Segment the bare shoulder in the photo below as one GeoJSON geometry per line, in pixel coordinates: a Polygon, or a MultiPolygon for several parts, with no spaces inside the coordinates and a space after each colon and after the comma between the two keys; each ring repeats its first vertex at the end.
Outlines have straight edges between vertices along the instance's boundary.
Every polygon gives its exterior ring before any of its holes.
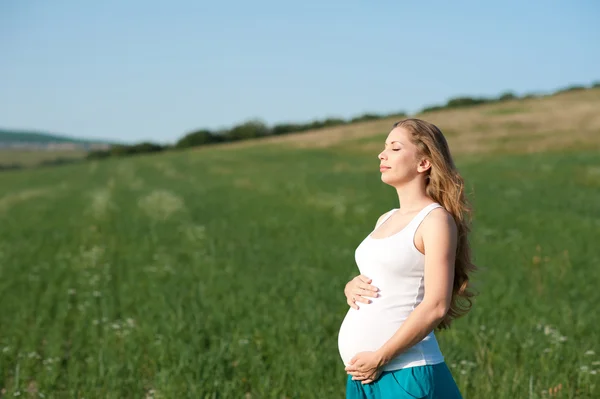
{"type": "Polygon", "coordinates": [[[438,207],[431,211],[427,216],[424,221],[423,226],[424,230],[429,231],[448,231],[452,233],[456,232],[457,226],[454,218],[451,213],[442,207],[438,207]]]}

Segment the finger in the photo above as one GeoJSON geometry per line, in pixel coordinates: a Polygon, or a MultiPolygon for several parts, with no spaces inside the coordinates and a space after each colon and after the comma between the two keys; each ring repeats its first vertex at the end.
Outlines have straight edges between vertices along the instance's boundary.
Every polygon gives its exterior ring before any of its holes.
{"type": "Polygon", "coordinates": [[[360,308],[356,305],[357,304],[351,301],[351,300],[347,300],[347,304],[351,307],[358,310],[360,308]]]}
{"type": "Polygon", "coordinates": [[[372,286],[374,285],[363,283],[361,283],[357,286],[360,288],[367,291],[373,292],[377,292],[379,291],[378,287],[372,286]]]}
{"type": "Polygon", "coordinates": [[[347,371],[347,374],[354,375],[362,375],[366,372],[360,369],[352,368],[345,371],[347,371]]]}
{"type": "Polygon", "coordinates": [[[353,294],[365,297],[377,297],[379,293],[375,293],[369,290],[367,290],[359,288],[354,288],[356,289],[352,290],[353,294]]]}
{"type": "Polygon", "coordinates": [[[369,384],[373,382],[373,380],[371,379],[367,379],[362,381],[361,380],[361,384],[369,384]]]}
{"type": "Polygon", "coordinates": [[[363,289],[357,288],[353,290],[353,295],[367,297],[373,295],[368,291],[363,289]]]}
{"type": "Polygon", "coordinates": [[[368,277],[361,274],[361,275],[358,276],[359,280],[360,280],[365,283],[370,284],[372,280],[373,279],[368,278],[368,277]]]}
{"type": "Polygon", "coordinates": [[[355,296],[355,301],[358,302],[369,304],[372,301],[359,295],[357,296],[355,296]]]}
{"type": "Polygon", "coordinates": [[[358,375],[356,375],[352,377],[352,380],[358,381],[362,381],[366,379],[366,376],[362,374],[358,375]]]}
{"type": "Polygon", "coordinates": [[[351,291],[351,295],[352,295],[356,298],[363,296],[365,296],[363,297],[369,296],[368,293],[368,291],[363,290],[359,288],[356,288],[351,291]],[[365,295],[366,293],[367,295],[365,295]]]}

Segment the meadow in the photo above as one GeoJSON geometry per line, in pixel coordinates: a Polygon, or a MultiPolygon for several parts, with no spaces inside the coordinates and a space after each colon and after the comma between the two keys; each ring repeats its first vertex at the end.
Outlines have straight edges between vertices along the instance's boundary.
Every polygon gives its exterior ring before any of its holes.
{"type": "MultiPolygon", "coordinates": [[[[0,397],[34,398],[343,398],[346,376],[337,351],[337,333],[347,309],[342,287],[357,273],[353,251],[383,212],[398,206],[396,193],[380,181],[377,156],[392,121],[376,121],[311,133],[178,152],[0,173],[0,397]]],[[[600,252],[600,119],[594,112],[600,102],[599,89],[550,99],[432,113],[424,116],[445,130],[474,207],[471,243],[479,272],[472,278],[479,293],[471,312],[437,335],[443,354],[465,398],[600,398],[600,317],[597,311],[600,252]]]]}

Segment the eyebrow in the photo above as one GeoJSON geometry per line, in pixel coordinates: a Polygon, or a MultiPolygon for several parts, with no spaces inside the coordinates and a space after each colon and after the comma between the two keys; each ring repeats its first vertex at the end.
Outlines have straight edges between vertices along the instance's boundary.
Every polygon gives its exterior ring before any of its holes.
{"type": "MultiPolygon", "coordinates": [[[[400,141],[396,140],[397,141],[391,141],[389,144],[397,143],[404,144],[400,141]]],[[[389,143],[384,142],[384,145],[389,143]]]]}

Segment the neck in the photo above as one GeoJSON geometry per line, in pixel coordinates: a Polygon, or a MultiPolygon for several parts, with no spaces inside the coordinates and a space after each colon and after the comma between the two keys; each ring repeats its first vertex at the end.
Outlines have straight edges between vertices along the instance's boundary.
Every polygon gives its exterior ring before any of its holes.
{"type": "Polygon", "coordinates": [[[411,212],[420,210],[433,200],[427,196],[426,191],[425,181],[421,179],[416,179],[404,184],[396,187],[400,205],[402,212],[410,213],[411,212]]]}

